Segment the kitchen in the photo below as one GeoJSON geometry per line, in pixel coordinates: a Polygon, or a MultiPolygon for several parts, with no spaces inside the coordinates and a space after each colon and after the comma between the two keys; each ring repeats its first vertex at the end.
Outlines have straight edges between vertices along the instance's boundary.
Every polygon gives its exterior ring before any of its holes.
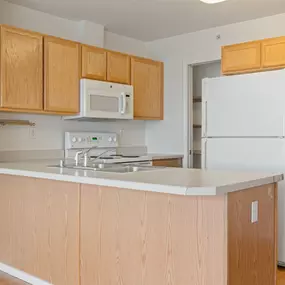
{"type": "MultiPolygon", "coordinates": [[[[121,150],[125,156],[137,156],[139,151],[141,157],[150,154],[147,161],[158,160],[164,160],[181,158],[185,154],[183,142],[183,115],[182,108],[177,112],[174,111],[181,106],[182,101],[182,85],[179,86],[181,78],[184,76],[183,72],[182,63],[193,63],[190,58],[182,59],[183,52],[177,56],[168,59],[167,52],[173,52],[171,43],[171,39],[151,42],[145,46],[153,46],[150,50],[148,58],[161,59],[164,63],[165,83],[164,102],[164,117],[163,119],[161,107],[164,101],[159,101],[161,97],[157,97],[157,102],[153,108],[149,108],[140,109],[140,103],[136,112],[147,112],[145,119],[153,119],[153,112],[155,112],[155,118],[164,120],[155,121],[151,120],[146,122],[136,120],[133,122],[107,122],[103,121],[87,122],[67,121],[60,116],[38,115],[29,115],[1,113],[1,119],[17,121],[24,120],[36,125],[28,126],[22,126],[8,125],[1,127],[1,150],[9,150],[1,153],[2,157],[12,160],[24,160],[31,158],[31,154],[37,156],[34,151],[41,154],[43,158],[54,158],[57,164],[60,164],[60,160],[63,156],[65,146],[64,133],[69,132],[79,133],[79,131],[89,132],[92,138],[98,137],[98,133],[101,133],[107,130],[118,135],[118,141],[124,146],[121,150]],[[179,94],[174,101],[172,94],[175,83],[179,94]],[[164,48],[158,52],[158,46],[165,41],[170,44],[164,44],[164,48]],[[169,143],[169,138],[177,138],[169,143]],[[173,134],[169,137],[169,129],[173,134]],[[162,153],[159,157],[155,153],[162,153]],[[133,146],[137,147],[133,151],[133,146]]],[[[232,30],[227,26],[220,28],[221,37],[220,41],[216,39],[217,30],[207,32],[215,34],[212,55],[204,56],[201,50],[198,54],[193,49],[193,57],[200,62],[216,60],[220,58],[220,46],[223,45],[237,42],[240,37],[240,33],[231,41],[227,36],[227,29],[232,30]],[[217,50],[219,45],[219,55],[217,50]]],[[[115,50],[133,55],[136,52],[128,50],[131,46],[136,46],[140,44],[137,41],[131,45],[128,41],[122,49],[115,46],[123,47],[118,41],[114,44],[114,39],[119,39],[110,33],[107,37],[107,43],[113,43],[114,47],[107,46],[108,50],[115,50]]],[[[20,10],[20,7],[15,8],[13,4],[4,3],[2,7],[8,7],[5,23],[15,26],[28,29],[33,31],[37,28],[26,27],[30,24],[23,25],[23,23],[18,24],[17,19],[13,20],[13,16],[8,18],[8,13],[12,8],[20,10]]],[[[254,34],[257,39],[276,36],[274,34],[269,34],[268,30],[265,30],[263,35],[254,34]]],[[[93,23],[81,23],[80,28],[85,27],[94,28],[93,23]]],[[[139,56],[147,56],[144,53],[144,45],[140,45],[139,50],[139,56]]],[[[85,38],[89,30],[79,29],[82,33],[80,38],[85,38]]],[[[46,44],[51,50],[56,47],[52,41],[46,44]]],[[[242,42],[253,39],[245,39],[251,35],[243,34],[242,42]]],[[[49,32],[43,29],[42,33],[55,36],[60,36],[49,32]]],[[[79,134],[76,138],[76,144],[83,137],[79,134]]],[[[55,107],[47,101],[47,109],[55,107]]],[[[272,33],[282,34],[277,28],[272,33]]],[[[87,43],[89,45],[102,47],[102,45],[87,43]]],[[[271,20],[261,19],[256,21],[266,22],[271,20]]],[[[247,29],[250,33],[250,23],[247,24],[247,29]]],[[[52,74],[49,78],[49,81],[53,75],[53,80],[57,77],[52,74]]],[[[153,72],[157,72],[159,68],[155,67],[153,72]]],[[[145,102],[148,104],[152,105],[152,101],[148,102],[145,102]]],[[[44,13],[42,20],[47,17],[44,13]]],[[[71,37],[71,40],[79,40],[71,37]]],[[[179,44],[179,38],[175,41],[179,44]]],[[[246,25],[241,23],[236,25],[246,25]]],[[[186,56],[190,56],[188,51],[186,56]]],[[[273,16],[279,18],[282,16],[273,16]]],[[[127,40],[123,38],[124,43],[127,40]]],[[[34,13],[30,11],[27,13],[34,13]]],[[[207,38],[214,38],[210,36],[207,38]]],[[[174,182],[169,181],[170,184],[174,182]]]]}

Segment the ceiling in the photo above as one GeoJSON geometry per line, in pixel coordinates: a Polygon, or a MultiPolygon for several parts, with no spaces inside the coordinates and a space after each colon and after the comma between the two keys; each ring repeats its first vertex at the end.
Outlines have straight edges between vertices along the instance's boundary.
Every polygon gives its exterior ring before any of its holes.
{"type": "Polygon", "coordinates": [[[283,13],[285,12],[285,0],[229,0],[225,2],[211,5],[202,3],[198,0],[7,0],[10,2],[55,15],[73,20],[88,20],[105,26],[108,31],[123,35],[144,41],[150,41],[209,28],[258,18],[283,13]]]}

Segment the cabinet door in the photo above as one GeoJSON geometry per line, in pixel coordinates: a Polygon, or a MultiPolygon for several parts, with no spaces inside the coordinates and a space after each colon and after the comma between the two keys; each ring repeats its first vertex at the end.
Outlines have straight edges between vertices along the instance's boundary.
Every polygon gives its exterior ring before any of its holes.
{"type": "Polygon", "coordinates": [[[83,78],[87,78],[104,81],[107,77],[107,51],[103,49],[95,47],[85,46],[86,45],[82,46],[82,76],[83,78]]]}
{"type": "Polygon", "coordinates": [[[113,82],[125,84],[130,84],[130,58],[128,55],[116,52],[107,51],[107,80],[111,82],[113,82]]]}
{"type": "Polygon", "coordinates": [[[136,119],[140,119],[161,120],[163,119],[163,63],[154,61],[148,59],[133,57],[131,61],[131,83],[134,88],[134,115],[136,119]]]}
{"type": "Polygon", "coordinates": [[[270,39],[262,41],[262,67],[265,68],[273,68],[284,67],[285,65],[285,37],[280,37],[278,38],[270,39]]]}
{"type": "Polygon", "coordinates": [[[178,159],[166,159],[158,160],[154,160],[152,163],[153,166],[170,167],[174,167],[181,168],[182,166],[182,159],[180,158],[176,158],[178,159]]]}
{"type": "Polygon", "coordinates": [[[1,107],[4,108],[32,110],[43,110],[43,38],[40,34],[29,32],[23,30],[2,26],[1,29],[1,56],[0,60],[1,68],[1,92],[1,107]]]}
{"type": "Polygon", "coordinates": [[[230,46],[226,46],[222,47],[222,70],[223,74],[244,73],[251,71],[259,70],[261,67],[261,44],[258,40],[258,42],[252,42],[239,44],[230,46]]]}
{"type": "Polygon", "coordinates": [[[52,37],[44,37],[45,77],[45,102],[44,106],[45,110],[55,112],[77,113],[79,110],[79,62],[80,48],[78,43],[52,37]]]}

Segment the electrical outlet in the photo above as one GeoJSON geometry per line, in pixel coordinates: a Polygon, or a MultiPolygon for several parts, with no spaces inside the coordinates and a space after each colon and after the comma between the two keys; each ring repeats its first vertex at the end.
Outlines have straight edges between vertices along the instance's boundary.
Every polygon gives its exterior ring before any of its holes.
{"type": "Polygon", "coordinates": [[[254,201],[253,203],[252,201],[251,208],[251,223],[254,223],[258,222],[258,201],[254,201]]]}
{"type": "Polygon", "coordinates": [[[30,127],[29,134],[30,139],[36,139],[36,128],[34,127],[30,127]]]}

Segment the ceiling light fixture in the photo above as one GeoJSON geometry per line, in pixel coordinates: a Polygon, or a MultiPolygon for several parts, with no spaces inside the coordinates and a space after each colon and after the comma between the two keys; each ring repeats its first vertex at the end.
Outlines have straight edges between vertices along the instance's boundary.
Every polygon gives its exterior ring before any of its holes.
{"type": "Polygon", "coordinates": [[[214,4],[226,1],[227,0],[199,0],[202,2],[209,4],[214,4]]]}

